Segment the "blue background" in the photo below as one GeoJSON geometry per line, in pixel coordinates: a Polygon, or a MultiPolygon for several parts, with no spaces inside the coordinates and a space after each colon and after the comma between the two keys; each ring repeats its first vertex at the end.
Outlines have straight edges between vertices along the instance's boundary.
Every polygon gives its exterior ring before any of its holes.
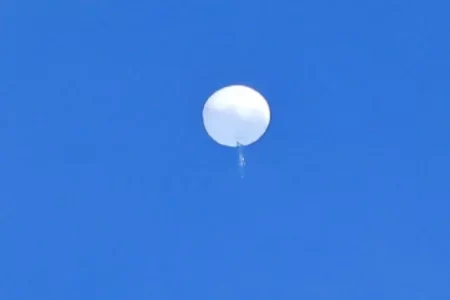
{"type": "Polygon", "coordinates": [[[30,299],[374,299],[450,299],[450,87],[449,1],[263,1],[142,1],[5,1],[0,3],[0,299],[30,299]],[[236,150],[214,144],[203,128],[201,113],[205,101],[216,89],[235,83],[250,85],[265,95],[272,109],[272,123],[263,139],[246,149],[247,165],[245,179],[239,179],[236,150]]]}

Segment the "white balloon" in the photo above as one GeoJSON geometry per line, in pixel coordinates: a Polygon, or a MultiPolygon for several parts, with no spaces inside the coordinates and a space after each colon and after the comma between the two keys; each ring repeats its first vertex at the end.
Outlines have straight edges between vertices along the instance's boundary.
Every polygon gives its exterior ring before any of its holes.
{"type": "Polygon", "coordinates": [[[241,85],[233,85],[221,89],[212,94],[205,104],[203,111],[203,119],[205,128],[210,137],[219,144],[230,147],[246,146],[255,142],[261,138],[268,128],[271,119],[269,105],[262,95],[253,89],[249,87],[241,85]]]}

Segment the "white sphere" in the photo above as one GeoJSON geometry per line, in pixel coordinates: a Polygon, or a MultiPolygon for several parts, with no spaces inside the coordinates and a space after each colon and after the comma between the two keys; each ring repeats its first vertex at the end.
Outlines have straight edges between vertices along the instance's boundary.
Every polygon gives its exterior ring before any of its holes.
{"type": "Polygon", "coordinates": [[[203,110],[203,119],[205,128],[210,137],[219,144],[230,147],[237,147],[239,144],[245,146],[253,143],[260,139],[267,129],[271,119],[269,105],[262,95],[253,89],[249,87],[241,85],[233,85],[221,89],[212,94],[205,104],[203,110]]]}

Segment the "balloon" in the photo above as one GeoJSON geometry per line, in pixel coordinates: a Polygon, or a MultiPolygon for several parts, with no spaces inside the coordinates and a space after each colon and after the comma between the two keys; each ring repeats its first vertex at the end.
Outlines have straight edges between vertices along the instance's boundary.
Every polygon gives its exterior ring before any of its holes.
{"type": "Polygon", "coordinates": [[[247,146],[259,140],[266,131],[270,122],[270,109],[268,103],[261,94],[249,87],[241,85],[233,85],[221,89],[212,94],[205,104],[203,110],[203,118],[205,129],[211,138],[221,145],[231,147],[247,146]]]}

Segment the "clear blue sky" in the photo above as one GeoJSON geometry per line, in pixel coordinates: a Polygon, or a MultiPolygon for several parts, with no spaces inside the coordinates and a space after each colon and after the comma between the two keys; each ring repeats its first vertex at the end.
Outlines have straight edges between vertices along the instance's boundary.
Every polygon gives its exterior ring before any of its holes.
{"type": "Polygon", "coordinates": [[[349,1],[238,1],[55,1],[5,1],[0,3],[0,298],[5,300],[56,299],[247,300],[251,299],[450,300],[450,26],[448,1],[349,1]],[[201,113],[204,102],[217,88],[236,83],[250,85],[265,95],[271,106],[273,120],[264,138],[246,149],[247,167],[245,180],[240,180],[235,150],[214,144],[203,128],[201,113]]]}

